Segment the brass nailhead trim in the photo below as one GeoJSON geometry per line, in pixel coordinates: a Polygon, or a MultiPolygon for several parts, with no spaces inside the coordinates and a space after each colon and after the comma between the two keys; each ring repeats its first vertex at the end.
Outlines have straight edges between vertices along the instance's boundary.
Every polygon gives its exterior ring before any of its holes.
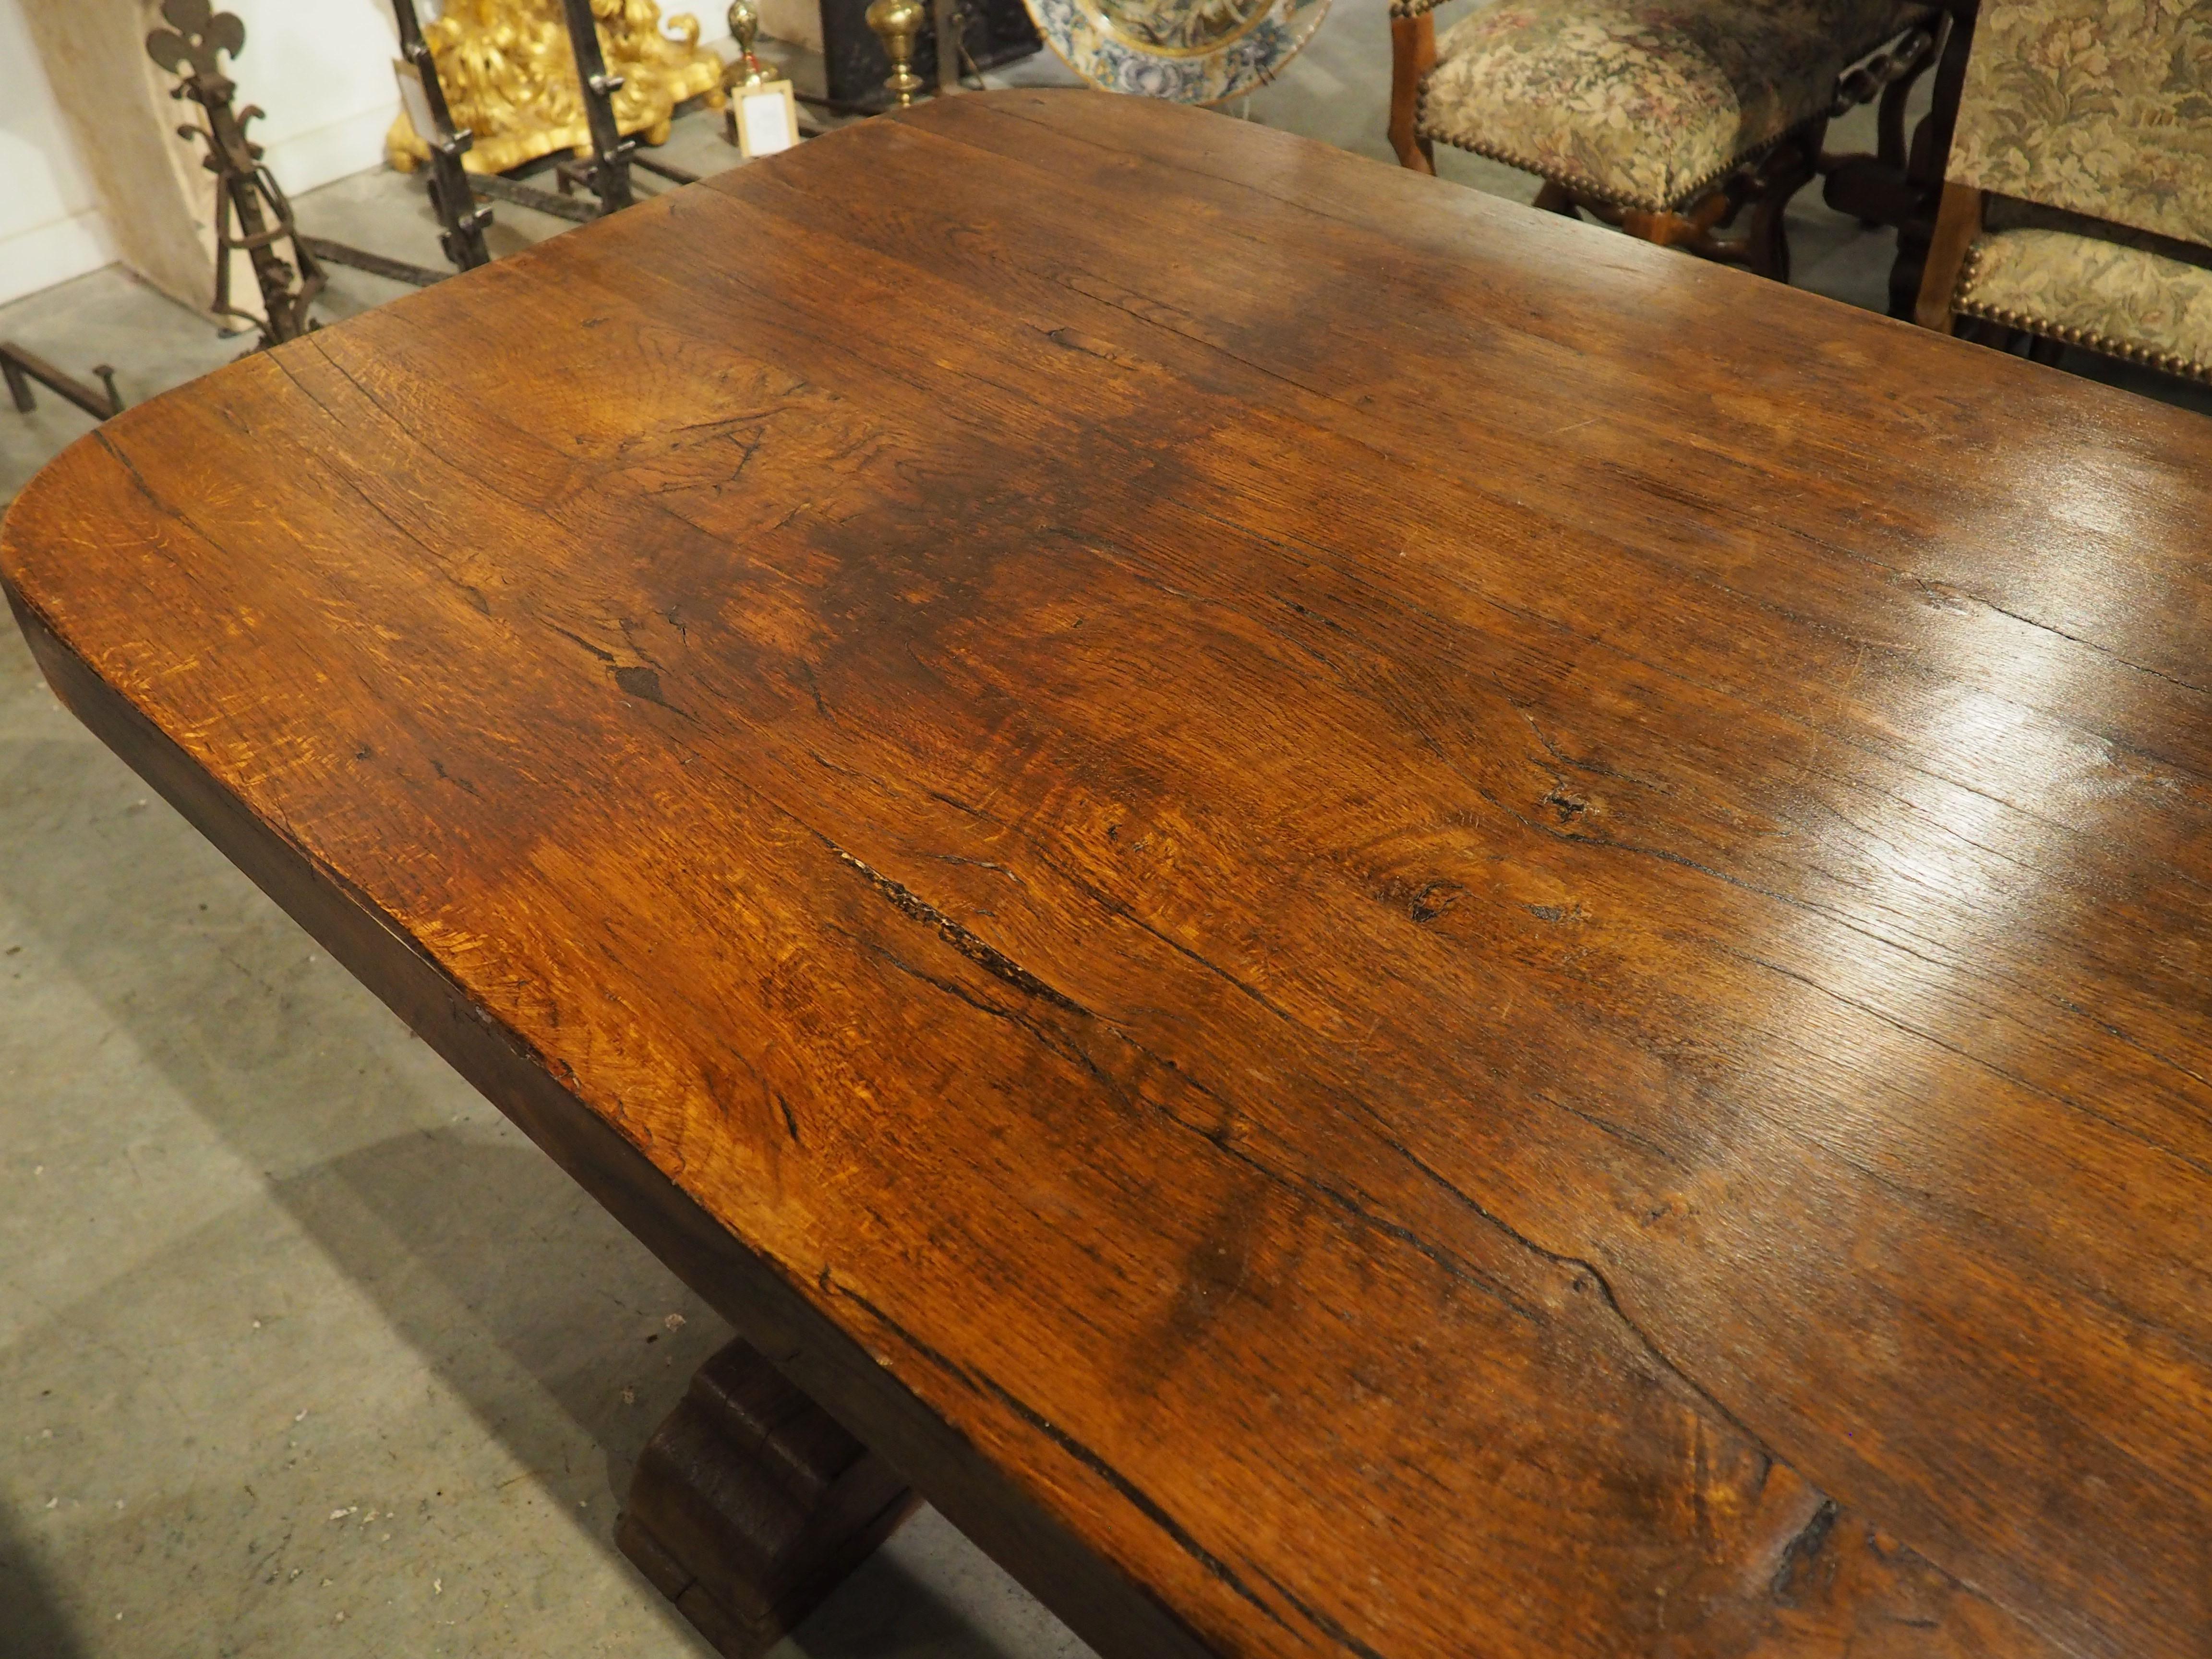
{"type": "Polygon", "coordinates": [[[2212,363],[2201,362],[2181,354],[2158,351],[2087,329],[2011,308],[1975,301],[1963,296],[1978,276],[1986,255],[1978,248],[1970,249],[1952,302],[1954,312],[1974,319],[1990,321],[2147,367],[2203,384],[2212,384],[2212,363]]]}
{"type": "MultiPolygon", "coordinates": [[[[1632,197],[1613,191],[1578,174],[1560,174],[1528,157],[1485,141],[1440,131],[1428,125],[1428,79],[1425,79],[1419,90],[1415,124],[1416,136],[1484,156],[1551,180],[1598,204],[1626,210],[1664,213],[1691,205],[1735,172],[1756,162],[1785,142],[1826,118],[1818,113],[1742,152],[1668,201],[1632,197]]],[[[1432,10],[1446,0],[1390,0],[1391,16],[1412,18],[1432,10]]]]}
{"type": "Polygon", "coordinates": [[[1626,210],[1664,213],[1691,205],[1735,172],[1755,162],[1821,118],[1818,117],[1777,134],[1735,156],[1669,200],[1632,197],[1616,192],[1579,174],[1560,173],[1528,157],[1483,140],[1441,131],[1428,125],[1428,86],[1424,82],[1416,111],[1416,136],[1477,154],[1553,181],[1598,204],[1626,210]]]}

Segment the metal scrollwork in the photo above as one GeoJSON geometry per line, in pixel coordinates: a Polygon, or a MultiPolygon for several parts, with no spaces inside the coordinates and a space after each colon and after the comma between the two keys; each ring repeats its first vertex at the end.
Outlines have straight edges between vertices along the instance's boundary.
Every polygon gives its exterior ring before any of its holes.
{"type": "Polygon", "coordinates": [[[208,149],[202,163],[217,180],[215,313],[258,325],[264,347],[295,338],[314,326],[309,308],[326,280],[319,263],[296,231],[290,204],[261,160],[263,149],[246,139],[246,128],[264,112],[253,105],[234,112],[234,83],[222,70],[222,57],[235,58],[245,44],[246,28],[235,15],[212,11],[208,0],[165,0],[161,13],[170,27],[149,33],[146,48],[153,60],[180,78],[171,96],[198,104],[205,124],[179,126],[179,136],[204,139],[208,149]],[[232,253],[246,252],[259,289],[265,315],[259,318],[232,303],[232,253]],[[289,261],[276,251],[281,242],[291,246],[289,261]]]}

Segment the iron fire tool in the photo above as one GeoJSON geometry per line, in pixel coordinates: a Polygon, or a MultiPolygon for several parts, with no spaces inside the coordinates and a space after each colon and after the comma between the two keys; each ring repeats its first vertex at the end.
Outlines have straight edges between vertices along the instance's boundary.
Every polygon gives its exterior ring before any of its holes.
{"type": "Polygon", "coordinates": [[[700,182],[702,175],[639,153],[631,157],[632,165],[678,184],[690,184],[700,182]]]}
{"type": "Polygon", "coordinates": [[[36,408],[29,384],[35,380],[97,419],[104,421],[122,411],[125,404],[115,387],[113,369],[106,365],[96,366],[92,372],[105,386],[105,395],[71,377],[50,362],[12,342],[0,341],[0,371],[17,411],[28,414],[36,408]]]}
{"type": "MultiPolygon", "coordinates": [[[[422,33],[414,0],[392,0],[404,57],[422,94],[420,106],[407,97],[407,118],[432,154],[432,169],[428,180],[431,202],[445,228],[441,237],[448,258],[460,269],[469,269],[489,261],[484,234],[492,222],[491,210],[477,205],[477,198],[501,200],[577,222],[587,222],[599,216],[598,208],[573,200],[566,194],[546,191],[493,173],[468,172],[460,157],[473,146],[473,132],[454,126],[433,53],[422,33]]],[[[410,88],[402,76],[403,97],[410,88]]]]}
{"type": "Polygon", "coordinates": [[[596,217],[633,204],[635,198],[629,171],[635,167],[682,185],[699,182],[700,174],[638,154],[636,142],[620,136],[612,95],[624,85],[623,77],[607,73],[589,0],[562,0],[594,153],[587,163],[557,163],[555,173],[563,196],[580,183],[600,198],[596,217]]]}
{"type": "Polygon", "coordinates": [[[313,253],[301,245],[289,203],[260,160],[261,149],[245,139],[245,129],[263,112],[256,106],[234,112],[234,83],[221,71],[219,55],[227,52],[234,59],[245,43],[244,24],[231,13],[211,13],[208,0],[165,0],[161,13],[172,27],[149,32],[146,48],[152,59],[180,78],[171,96],[197,101],[206,114],[205,126],[180,125],[179,136],[204,138],[209,149],[202,165],[217,176],[215,313],[260,324],[264,347],[294,339],[313,326],[309,308],[325,280],[313,253]],[[230,303],[231,253],[246,250],[262,295],[265,321],[230,303]],[[288,264],[274,249],[280,239],[292,241],[293,262],[288,264]]]}
{"type": "Polygon", "coordinates": [[[412,70],[422,91],[421,110],[410,106],[410,121],[419,125],[416,116],[427,116],[430,130],[419,134],[431,151],[431,166],[427,182],[430,200],[442,224],[441,245],[448,259],[457,269],[466,270],[483,265],[490,260],[484,234],[493,221],[492,210],[477,204],[461,158],[474,142],[470,130],[454,128],[433,55],[423,39],[413,0],[392,0],[403,59],[412,70]]]}
{"type": "MultiPolygon", "coordinates": [[[[680,185],[699,182],[702,175],[638,152],[634,140],[627,142],[633,151],[627,160],[631,168],[641,169],[680,185]]],[[[581,163],[573,161],[562,161],[556,165],[556,176],[562,198],[580,185],[588,190],[594,189],[595,162],[581,163]]],[[[585,207],[579,213],[570,216],[583,219],[602,216],[599,209],[585,207]]],[[[483,179],[477,178],[477,186],[483,188],[483,179]]]]}
{"type": "Polygon", "coordinates": [[[246,40],[244,25],[234,15],[212,12],[208,0],[164,0],[161,15],[172,27],[150,32],[146,43],[149,57],[180,78],[171,96],[196,101],[206,115],[205,125],[181,125],[179,136],[204,139],[209,150],[202,163],[216,178],[216,236],[214,313],[258,324],[263,348],[297,337],[315,325],[309,307],[325,283],[322,261],[342,264],[422,287],[446,275],[299,232],[288,198],[261,161],[263,149],[246,138],[246,129],[264,112],[254,106],[234,112],[234,83],[221,71],[220,54],[236,58],[246,40]],[[261,294],[264,317],[259,318],[230,302],[231,253],[246,251],[261,294]],[[276,244],[291,243],[290,262],[277,254],[276,244]]]}
{"type": "Polygon", "coordinates": [[[590,0],[562,0],[593,150],[591,166],[592,188],[599,198],[602,213],[612,213],[634,204],[629,166],[635,143],[620,136],[613,106],[612,95],[623,84],[622,77],[608,74],[601,51],[590,0]]]}
{"type": "MultiPolygon", "coordinates": [[[[422,34],[412,0],[393,0],[406,60],[415,70],[422,89],[428,131],[419,133],[433,153],[434,170],[430,180],[433,204],[447,227],[447,237],[466,236],[476,257],[464,264],[448,247],[448,255],[464,268],[489,260],[482,234],[491,222],[490,210],[476,207],[474,198],[501,200],[577,222],[587,222],[601,215],[602,208],[573,200],[568,192],[575,180],[565,164],[556,172],[562,190],[551,192],[496,173],[468,172],[459,158],[473,144],[472,132],[454,127],[433,54],[422,34]],[[447,200],[467,202],[466,217],[458,220],[447,210],[447,200]]],[[[685,183],[696,181],[696,175],[633,156],[632,163],[685,183]]],[[[427,124],[410,109],[410,121],[419,127],[427,124]]],[[[621,85],[621,77],[605,77],[611,88],[621,85]]]]}

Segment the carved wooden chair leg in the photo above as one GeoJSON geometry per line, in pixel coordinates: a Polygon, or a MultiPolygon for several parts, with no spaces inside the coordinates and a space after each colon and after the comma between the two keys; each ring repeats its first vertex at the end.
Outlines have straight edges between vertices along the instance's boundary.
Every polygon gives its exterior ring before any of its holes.
{"type": "Polygon", "coordinates": [[[1571,193],[1565,186],[1547,179],[1541,184],[1531,204],[1537,209],[1577,219],[1582,216],[1571,193]]]}
{"type": "Polygon", "coordinates": [[[1908,137],[1905,127],[1906,107],[1915,88],[1935,61],[1931,52],[1917,67],[1887,85],[1877,106],[1877,156],[1883,165],[1903,173],[1908,164],[1908,137]]]}
{"type": "Polygon", "coordinates": [[[1703,250],[1711,246],[1711,232],[1733,213],[1735,204],[1724,189],[1716,191],[1687,205],[1682,211],[1654,211],[1635,209],[1622,210],[1617,222],[1628,234],[1665,246],[1688,246],[1703,250]]]}
{"type": "Polygon", "coordinates": [[[1784,220],[1785,202],[1769,199],[1759,203],[1753,210],[1745,247],[1745,266],[1755,274],[1787,284],[1790,276],[1790,258],[1784,220]]]}
{"type": "Polygon", "coordinates": [[[1890,315],[1902,319],[1917,318],[1944,191],[1944,177],[1973,36],[1977,0],[1943,0],[1948,15],[1936,67],[1931,106],[1914,133],[1908,156],[1908,183],[1916,199],[1914,210],[1899,227],[1898,254],[1890,276],[1890,315]]]}
{"type": "Polygon", "coordinates": [[[1393,73],[1389,136],[1396,156],[1406,168],[1433,175],[1435,172],[1432,142],[1418,136],[1417,125],[1421,83],[1436,64],[1437,52],[1434,19],[1427,10],[1407,17],[1394,11],[1391,19],[1393,73]]]}
{"type": "Polygon", "coordinates": [[[641,1455],[615,1537],[623,1551],[726,1659],[755,1659],[794,1626],[896,1528],[918,1502],[897,1475],[742,1341],[733,1341],[709,1358],[641,1455]]]}
{"type": "Polygon", "coordinates": [[[1668,247],[1680,247],[1710,258],[1730,262],[1741,262],[1744,245],[1740,240],[1718,238],[1714,233],[1732,224],[1744,204],[1739,179],[1731,179],[1678,210],[1656,212],[1632,209],[1605,212],[1604,216],[1631,235],[1668,247]]]}
{"type": "Polygon", "coordinates": [[[1818,159],[1825,127],[1825,122],[1776,147],[1758,170],[1752,216],[1746,240],[1745,263],[1752,271],[1787,284],[1791,272],[1786,228],[1786,210],[1796,193],[1817,174],[1818,159]]]}
{"type": "MultiPolygon", "coordinates": [[[[1900,225],[1918,209],[1911,183],[1913,134],[1907,131],[1905,117],[1913,90],[1937,62],[1938,40],[1928,42],[1882,85],[1876,106],[1877,147],[1872,154],[1821,155],[1818,170],[1826,176],[1826,198],[1831,207],[1855,216],[1864,229],[1900,225]]],[[[1884,73],[1891,72],[1885,58],[1884,73]]]]}
{"type": "Polygon", "coordinates": [[[1676,230],[1682,222],[1674,216],[1629,209],[1620,213],[1619,227],[1629,235],[1665,246],[1684,239],[1676,230]]]}
{"type": "Polygon", "coordinates": [[[1919,270],[1914,318],[1921,325],[1945,333],[1953,332],[1952,302],[1968,250],[1982,232],[1984,205],[1984,192],[1967,185],[1946,183],[1919,270]]]}

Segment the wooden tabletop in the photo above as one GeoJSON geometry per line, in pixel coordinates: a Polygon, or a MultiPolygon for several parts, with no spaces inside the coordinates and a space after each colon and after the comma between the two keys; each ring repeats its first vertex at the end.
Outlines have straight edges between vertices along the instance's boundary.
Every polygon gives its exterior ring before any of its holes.
{"type": "Polygon", "coordinates": [[[9,596],[70,704],[808,1389],[1111,1655],[2206,1655],[2212,1637],[2212,430],[2197,416],[1222,116],[1085,93],[955,98],[808,143],[234,366],[106,424],[47,470],[5,521],[9,596]]]}

